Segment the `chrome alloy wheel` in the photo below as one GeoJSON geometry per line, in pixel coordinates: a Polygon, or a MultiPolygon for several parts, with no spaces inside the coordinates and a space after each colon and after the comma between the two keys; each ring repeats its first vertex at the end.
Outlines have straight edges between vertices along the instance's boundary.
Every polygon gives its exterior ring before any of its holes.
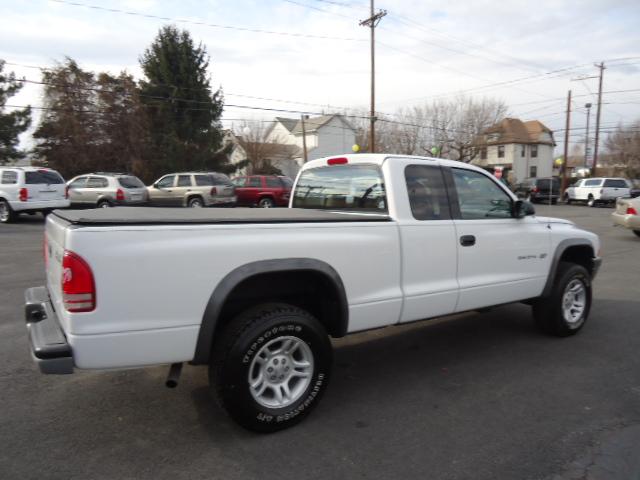
{"type": "Polygon", "coordinates": [[[562,302],[563,317],[570,326],[575,326],[583,321],[583,315],[585,311],[587,300],[587,293],[585,285],[581,280],[575,278],[567,284],[563,295],[562,302]]]}
{"type": "Polygon", "coordinates": [[[7,222],[9,218],[10,214],[9,207],[5,202],[0,202],[0,221],[5,222],[7,222]]]}
{"type": "Polygon", "coordinates": [[[256,402],[266,408],[281,408],[289,406],[301,398],[311,381],[313,373],[314,363],[312,351],[304,341],[296,337],[290,336],[275,338],[262,346],[253,359],[249,368],[248,379],[251,394],[256,402]]]}

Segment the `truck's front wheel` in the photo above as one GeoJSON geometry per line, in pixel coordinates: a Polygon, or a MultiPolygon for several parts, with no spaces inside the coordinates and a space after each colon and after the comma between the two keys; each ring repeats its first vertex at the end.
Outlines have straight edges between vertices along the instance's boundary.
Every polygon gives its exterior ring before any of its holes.
{"type": "Polygon", "coordinates": [[[537,326],[545,333],[562,337],[573,335],[582,328],[588,317],[590,309],[592,296],[591,279],[588,271],[581,265],[565,262],[560,262],[552,290],[549,296],[536,301],[533,306],[533,313],[537,326]]]}
{"type": "Polygon", "coordinates": [[[288,304],[265,304],[242,313],[230,323],[214,346],[214,358],[209,370],[210,380],[224,407],[233,419],[246,428],[257,432],[272,432],[292,426],[304,418],[317,404],[328,383],[332,364],[332,349],[330,341],[322,325],[308,312],[288,304]]]}

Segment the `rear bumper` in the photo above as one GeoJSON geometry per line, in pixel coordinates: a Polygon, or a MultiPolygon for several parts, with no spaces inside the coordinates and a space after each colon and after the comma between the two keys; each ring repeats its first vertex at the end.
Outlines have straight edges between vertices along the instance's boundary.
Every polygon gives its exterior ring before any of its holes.
{"type": "Polygon", "coordinates": [[[232,206],[236,205],[237,201],[237,196],[229,196],[227,197],[210,197],[207,202],[206,206],[232,206]]]}
{"type": "Polygon", "coordinates": [[[70,202],[67,198],[62,200],[34,201],[19,202],[13,201],[10,202],[11,207],[15,212],[38,211],[53,209],[67,208],[70,206],[70,202]]]}
{"type": "Polygon", "coordinates": [[[612,218],[615,225],[617,225],[636,230],[640,230],[640,215],[635,215],[621,214],[614,211],[612,214],[612,218]]]}
{"type": "Polygon", "coordinates": [[[25,318],[27,325],[32,356],[42,373],[49,374],[73,374],[74,364],[72,350],[62,329],[59,324],[57,316],[53,309],[46,287],[35,287],[25,290],[25,318]]]}

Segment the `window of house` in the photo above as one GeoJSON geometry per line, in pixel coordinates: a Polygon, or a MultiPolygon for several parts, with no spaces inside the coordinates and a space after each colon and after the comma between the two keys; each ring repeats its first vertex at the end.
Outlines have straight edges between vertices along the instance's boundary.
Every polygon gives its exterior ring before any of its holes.
{"type": "Polygon", "coordinates": [[[535,178],[537,175],[537,166],[530,166],[530,170],[529,175],[531,178],[535,178]]]}
{"type": "Polygon", "coordinates": [[[526,153],[526,145],[522,144],[524,145],[521,145],[521,157],[525,157],[526,153]]]}
{"type": "Polygon", "coordinates": [[[482,160],[486,160],[487,158],[487,149],[486,147],[482,147],[480,150],[480,157],[482,160]]]}
{"type": "Polygon", "coordinates": [[[2,175],[2,184],[16,184],[17,182],[17,176],[18,176],[16,171],[4,171],[2,175]]]}
{"type": "Polygon", "coordinates": [[[531,145],[531,156],[532,158],[536,158],[538,155],[538,145],[531,145]]]}
{"type": "Polygon", "coordinates": [[[189,175],[179,175],[178,178],[177,187],[187,187],[191,186],[191,176],[189,175]]]}
{"type": "Polygon", "coordinates": [[[504,158],[505,154],[505,146],[503,145],[499,145],[497,148],[497,154],[498,158],[504,158]]]}
{"type": "Polygon", "coordinates": [[[417,165],[410,165],[405,168],[405,177],[411,210],[414,218],[418,220],[442,220],[451,218],[448,198],[441,169],[435,166],[417,165]]]}
{"type": "Polygon", "coordinates": [[[491,218],[512,218],[512,201],[510,196],[489,177],[479,172],[464,169],[454,168],[452,170],[458,198],[462,220],[490,219],[491,218]]]}

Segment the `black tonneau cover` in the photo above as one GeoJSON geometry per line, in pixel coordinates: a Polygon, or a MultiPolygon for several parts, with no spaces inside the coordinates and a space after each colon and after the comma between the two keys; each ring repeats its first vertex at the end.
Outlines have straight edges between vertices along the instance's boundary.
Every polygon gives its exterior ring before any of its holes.
{"type": "Polygon", "coordinates": [[[291,208],[275,208],[271,209],[253,208],[165,208],[143,207],[113,207],[113,208],[79,210],[55,210],[53,214],[75,225],[131,225],[194,224],[234,224],[257,223],[265,224],[284,223],[361,222],[379,222],[390,221],[389,216],[382,214],[373,214],[291,208]]]}

